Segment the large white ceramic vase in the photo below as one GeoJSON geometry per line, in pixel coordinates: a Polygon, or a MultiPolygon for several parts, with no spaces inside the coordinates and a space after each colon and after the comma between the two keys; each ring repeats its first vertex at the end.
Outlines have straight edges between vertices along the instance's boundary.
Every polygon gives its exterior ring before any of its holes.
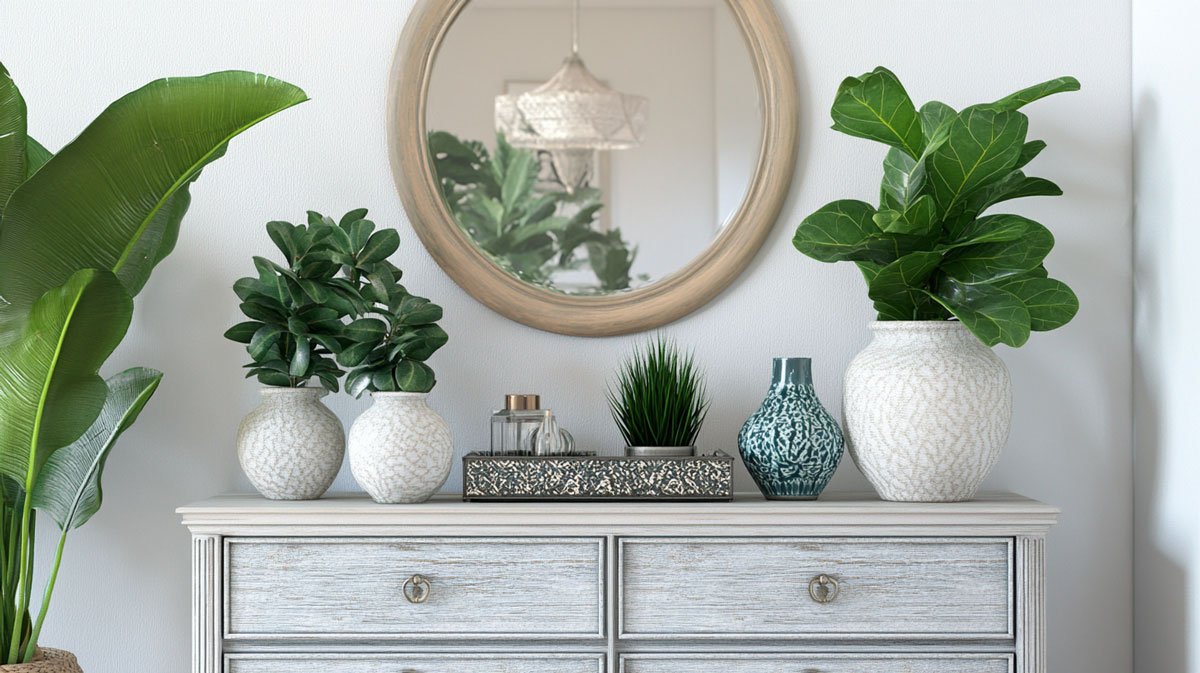
{"type": "Polygon", "coordinates": [[[243,471],[256,489],[266,498],[276,500],[306,500],[319,498],[332,484],[341,466],[345,452],[345,430],[337,416],[322,403],[321,398],[328,392],[321,388],[266,387],[260,390],[262,403],[245,417],[239,427],[237,438],[238,457],[243,471]]]}
{"type": "Polygon", "coordinates": [[[971,499],[996,462],[1008,438],[1011,420],[1011,387],[1008,369],[996,354],[956,321],[880,321],[872,323],[873,341],[851,361],[845,375],[843,409],[847,446],[852,458],[884,500],[914,502],[951,502],[971,499]]]}
{"type": "Polygon", "coordinates": [[[453,446],[450,428],[444,419],[427,405],[427,393],[375,392],[371,407],[355,420],[349,434],[349,456],[352,473],[359,484],[377,503],[416,503],[425,501],[435,494],[448,478],[453,462],[453,446]]]}

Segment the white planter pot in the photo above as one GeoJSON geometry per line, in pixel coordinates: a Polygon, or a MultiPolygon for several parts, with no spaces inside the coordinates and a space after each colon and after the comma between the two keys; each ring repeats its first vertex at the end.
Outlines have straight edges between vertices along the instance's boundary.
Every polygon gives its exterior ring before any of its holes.
{"type": "Polygon", "coordinates": [[[352,424],[349,436],[349,453],[351,470],[358,483],[378,503],[416,503],[425,501],[435,494],[445,482],[451,470],[454,454],[451,433],[447,422],[427,405],[427,393],[378,392],[372,394],[374,404],[352,424]]]}
{"type": "Polygon", "coordinates": [[[1011,389],[1009,372],[1000,358],[959,323],[950,321],[877,321],[871,327],[875,338],[850,364],[845,375],[843,409],[847,446],[853,460],[884,500],[915,502],[951,502],[971,499],[996,462],[1008,438],[1011,419],[1011,389]]]}
{"type": "Polygon", "coordinates": [[[238,430],[237,447],[241,467],[253,485],[264,497],[275,500],[307,500],[319,498],[331,485],[340,469],[345,451],[345,432],[340,420],[319,400],[328,392],[321,388],[270,388],[261,388],[262,403],[244,418],[238,430]]]}

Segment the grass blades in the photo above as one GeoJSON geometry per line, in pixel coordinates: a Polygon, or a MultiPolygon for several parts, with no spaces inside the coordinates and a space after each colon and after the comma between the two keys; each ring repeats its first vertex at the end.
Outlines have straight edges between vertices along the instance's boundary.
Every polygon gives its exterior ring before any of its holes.
{"type": "Polygon", "coordinates": [[[680,447],[693,446],[706,417],[709,405],[702,373],[696,365],[693,353],[681,353],[674,341],[658,335],[642,348],[636,348],[618,370],[615,385],[608,388],[608,399],[612,416],[628,446],[680,447]]]}

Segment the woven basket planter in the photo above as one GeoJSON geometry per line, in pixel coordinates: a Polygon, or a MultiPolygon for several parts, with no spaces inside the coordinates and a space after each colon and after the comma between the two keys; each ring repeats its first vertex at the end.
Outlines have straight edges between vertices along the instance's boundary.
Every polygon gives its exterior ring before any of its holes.
{"type": "Polygon", "coordinates": [[[0,665],[0,673],[83,673],[75,656],[67,651],[48,648],[40,648],[34,660],[29,663],[0,665]]]}

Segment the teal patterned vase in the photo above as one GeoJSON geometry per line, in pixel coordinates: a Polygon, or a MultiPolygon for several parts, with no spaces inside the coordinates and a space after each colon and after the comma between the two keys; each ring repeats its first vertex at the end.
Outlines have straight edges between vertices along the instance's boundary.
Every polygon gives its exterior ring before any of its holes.
{"type": "Polygon", "coordinates": [[[844,444],[842,432],[838,424],[822,405],[816,394],[811,377],[811,360],[807,358],[774,358],[771,387],[761,407],[749,417],[739,433],[738,442],[742,458],[749,472],[767,499],[815,499],[830,481],[841,459],[844,444]]]}

